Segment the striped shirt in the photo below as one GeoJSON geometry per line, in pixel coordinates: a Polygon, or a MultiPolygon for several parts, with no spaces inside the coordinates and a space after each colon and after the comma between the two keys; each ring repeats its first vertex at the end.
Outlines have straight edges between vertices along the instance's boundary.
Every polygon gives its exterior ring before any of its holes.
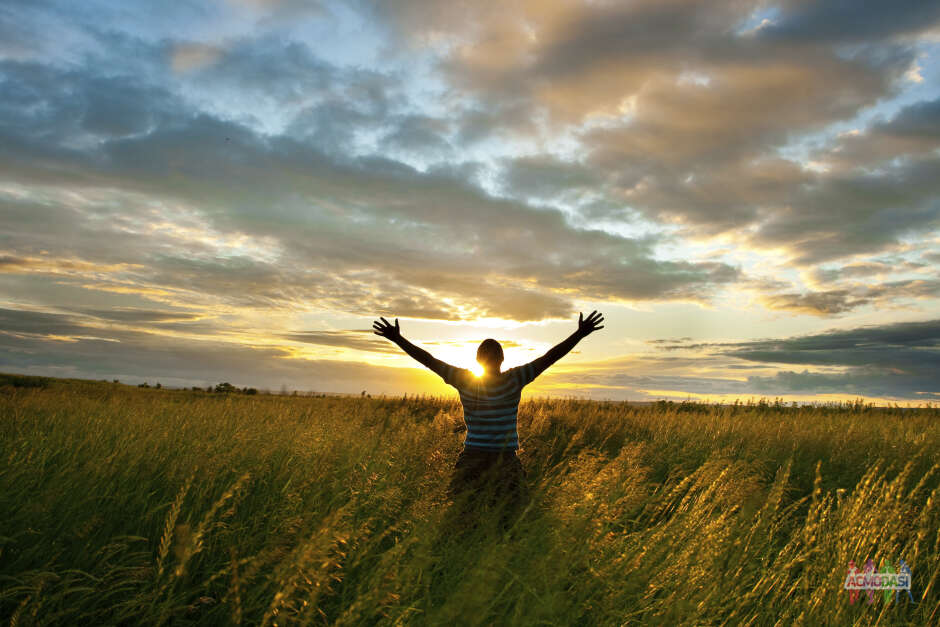
{"type": "Polygon", "coordinates": [[[495,376],[478,377],[469,370],[455,367],[437,360],[432,368],[446,383],[455,387],[459,393],[464,412],[464,419],[467,429],[464,446],[471,449],[491,451],[517,450],[519,446],[517,428],[517,414],[522,388],[536,378],[547,366],[538,360],[507,370],[495,376]]]}

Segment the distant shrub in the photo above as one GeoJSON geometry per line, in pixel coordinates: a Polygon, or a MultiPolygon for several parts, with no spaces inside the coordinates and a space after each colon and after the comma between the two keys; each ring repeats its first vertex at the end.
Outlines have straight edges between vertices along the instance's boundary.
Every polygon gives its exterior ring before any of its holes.
{"type": "Polygon", "coordinates": [[[47,377],[7,374],[0,374],[0,387],[5,386],[11,386],[15,388],[47,388],[53,379],[47,377]]]}
{"type": "Polygon", "coordinates": [[[670,400],[659,400],[654,403],[654,407],[659,411],[668,411],[680,413],[707,413],[712,411],[719,406],[703,402],[697,402],[690,400],[685,400],[678,403],[670,400]]]}

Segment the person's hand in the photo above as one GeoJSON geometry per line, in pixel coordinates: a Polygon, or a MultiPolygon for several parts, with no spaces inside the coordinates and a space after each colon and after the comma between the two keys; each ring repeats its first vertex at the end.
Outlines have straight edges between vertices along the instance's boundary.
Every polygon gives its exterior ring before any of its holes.
{"type": "Polygon", "coordinates": [[[384,317],[380,317],[381,321],[374,321],[373,325],[374,333],[395,342],[401,338],[399,323],[397,317],[395,320],[395,324],[393,325],[387,321],[384,317]]]}
{"type": "Polygon", "coordinates": [[[595,331],[604,328],[600,323],[604,322],[603,315],[598,313],[595,309],[585,320],[583,313],[579,313],[578,331],[582,336],[586,336],[595,331]]]}

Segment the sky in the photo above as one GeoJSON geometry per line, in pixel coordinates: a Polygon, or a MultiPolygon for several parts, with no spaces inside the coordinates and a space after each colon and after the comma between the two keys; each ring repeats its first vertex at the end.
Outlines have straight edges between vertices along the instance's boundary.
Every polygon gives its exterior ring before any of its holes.
{"type": "Polygon", "coordinates": [[[185,386],[230,382],[263,389],[378,394],[453,394],[445,384],[370,330],[375,317],[398,318],[404,336],[455,366],[472,367],[478,342],[492,336],[504,345],[507,368],[535,359],[575,330],[579,312],[602,311],[607,324],[525,389],[527,395],[642,401],[782,398],[787,401],[863,400],[918,405],[940,398],[940,3],[909,0],[888,2],[703,0],[418,2],[265,0],[87,1],[5,0],[0,7],[0,371],[185,386]]]}

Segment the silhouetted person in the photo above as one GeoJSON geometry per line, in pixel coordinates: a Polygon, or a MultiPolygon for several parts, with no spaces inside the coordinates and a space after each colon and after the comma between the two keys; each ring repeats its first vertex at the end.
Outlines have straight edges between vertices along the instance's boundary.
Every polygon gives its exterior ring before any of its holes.
{"type": "Polygon", "coordinates": [[[579,313],[578,329],[566,339],[532,362],[504,371],[499,371],[504,358],[501,345],[495,339],[485,339],[477,349],[477,360],[485,371],[479,377],[469,370],[453,366],[437,359],[401,336],[398,319],[393,326],[383,317],[373,324],[375,333],[392,341],[413,358],[442,377],[444,381],[458,390],[463,408],[467,430],[463,450],[458,458],[450,488],[450,495],[455,498],[467,487],[478,488],[487,479],[494,479],[498,489],[517,501],[526,496],[525,472],[516,454],[518,447],[517,414],[522,388],[568,352],[582,339],[591,333],[602,328],[603,316],[594,311],[586,319],[579,313]]]}

